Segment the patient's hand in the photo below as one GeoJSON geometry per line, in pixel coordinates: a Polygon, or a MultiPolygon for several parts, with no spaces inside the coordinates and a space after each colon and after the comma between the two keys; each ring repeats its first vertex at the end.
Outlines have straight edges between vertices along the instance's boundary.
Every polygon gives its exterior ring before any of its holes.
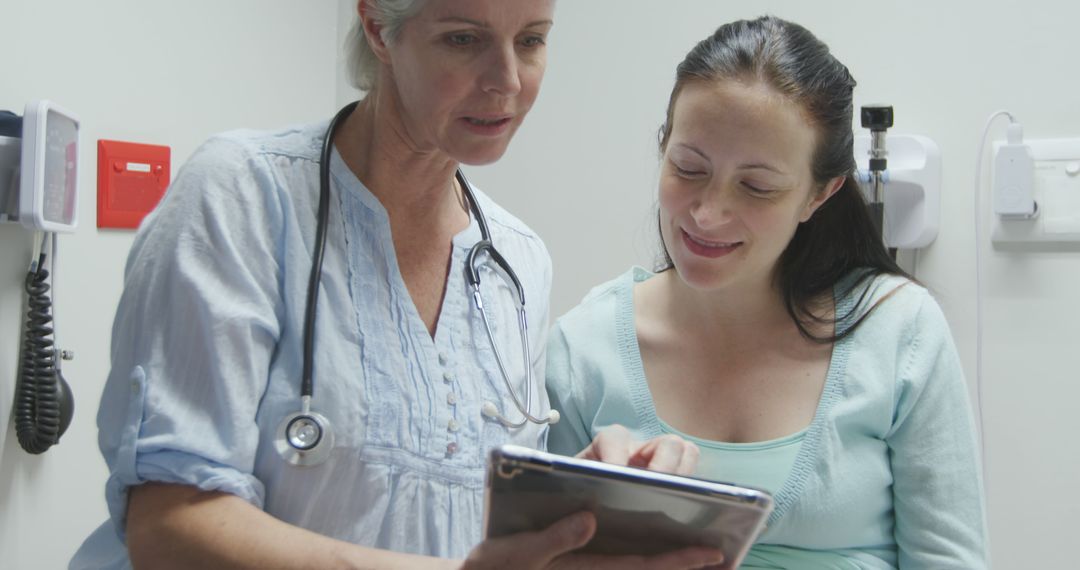
{"type": "Polygon", "coordinates": [[[699,450],[696,445],[675,435],[666,435],[646,441],[635,440],[627,428],[620,425],[612,425],[601,431],[587,448],[578,453],[577,457],[621,465],[625,465],[681,475],[692,475],[696,470],[699,457],[699,450]]]}

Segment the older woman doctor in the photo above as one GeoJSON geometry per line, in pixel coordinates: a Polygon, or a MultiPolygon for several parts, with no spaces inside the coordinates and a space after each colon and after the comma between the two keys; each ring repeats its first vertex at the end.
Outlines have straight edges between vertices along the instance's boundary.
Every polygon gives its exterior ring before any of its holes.
{"type": "MultiPolygon", "coordinates": [[[[325,123],[271,132],[233,132],[212,138],[189,159],[161,204],[139,231],[130,255],[112,338],[112,367],[99,412],[100,444],[111,473],[106,492],[111,518],[83,544],[71,567],[297,568],[408,567],[464,567],[699,567],[720,561],[719,552],[698,548],[651,559],[592,559],[564,554],[586,543],[596,528],[591,514],[574,515],[541,532],[481,542],[483,470],[488,449],[505,442],[544,447],[549,409],[542,382],[550,278],[550,256],[534,232],[478,191],[473,204],[458,164],[488,164],[500,158],[537,96],[546,63],[545,43],[553,22],[554,0],[361,0],[351,45],[356,83],[368,96],[342,115],[334,137],[325,123]],[[319,211],[321,147],[327,138],[330,198],[313,345],[313,408],[331,423],[335,437],[319,462],[309,465],[279,452],[281,422],[300,409],[305,307],[319,211]],[[525,362],[512,288],[487,265],[481,265],[482,296],[493,328],[490,339],[462,274],[485,217],[491,241],[514,269],[527,298],[527,320],[535,326],[525,362]],[[529,367],[537,383],[527,404],[540,421],[521,421],[493,352],[499,347],[519,395],[529,367]]],[[[683,472],[695,461],[694,447],[670,438],[640,444],[630,441],[622,429],[599,436],[586,456],[683,472]]]]}

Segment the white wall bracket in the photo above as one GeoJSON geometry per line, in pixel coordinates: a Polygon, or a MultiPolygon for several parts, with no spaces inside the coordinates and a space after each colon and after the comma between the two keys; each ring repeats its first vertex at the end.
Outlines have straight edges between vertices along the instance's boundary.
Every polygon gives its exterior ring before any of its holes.
{"type": "MultiPolygon", "coordinates": [[[[884,197],[884,240],[887,246],[902,249],[915,249],[928,246],[936,239],[940,223],[941,203],[941,153],[936,143],[924,136],[888,133],[886,140],[888,166],[885,174],[884,197]]],[[[865,193],[868,189],[869,175],[869,153],[872,138],[868,135],[855,136],[854,147],[859,181],[865,193]]]]}

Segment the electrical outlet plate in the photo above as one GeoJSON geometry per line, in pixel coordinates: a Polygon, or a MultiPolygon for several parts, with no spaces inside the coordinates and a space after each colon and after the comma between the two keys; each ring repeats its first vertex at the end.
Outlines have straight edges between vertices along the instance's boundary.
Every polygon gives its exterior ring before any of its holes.
{"type": "MultiPolygon", "coordinates": [[[[1036,139],[1023,141],[1030,147],[1035,163],[1033,195],[1038,207],[1038,215],[1031,219],[1005,219],[995,215],[991,241],[996,245],[1028,243],[1043,244],[1073,244],[1080,248],[1080,139],[1036,139]]],[[[1001,143],[995,143],[995,154],[1001,143]]]]}
{"type": "MultiPolygon", "coordinates": [[[[885,215],[883,233],[885,243],[890,247],[905,249],[914,249],[928,246],[936,239],[940,223],[941,153],[936,143],[927,137],[919,135],[896,134],[889,132],[886,138],[887,164],[884,189],[885,215]]],[[[868,188],[869,176],[869,153],[872,138],[868,135],[855,136],[854,148],[859,180],[866,193],[868,188]]]]}

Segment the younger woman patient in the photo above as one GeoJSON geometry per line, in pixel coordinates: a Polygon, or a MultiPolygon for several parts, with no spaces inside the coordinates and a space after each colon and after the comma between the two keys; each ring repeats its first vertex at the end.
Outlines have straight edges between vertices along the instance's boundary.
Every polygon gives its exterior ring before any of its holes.
{"type": "Polygon", "coordinates": [[[674,433],[695,441],[702,451],[697,476],[763,488],[775,494],[776,506],[768,527],[741,567],[817,569],[901,568],[974,569],[987,567],[984,509],[974,427],[958,357],[939,305],[888,256],[854,178],[852,118],[854,79],[823,43],[801,26],[772,17],[726,24],[697,45],[679,66],[660,139],[659,227],[666,261],[655,275],[638,267],[597,288],[554,326],[548,350],[547,383],[553,407],[562,411],[563,420],[551,429],[549,447],[556,452],[575,455],[605,426],[621,423],[645,438],[674,433]]]}

